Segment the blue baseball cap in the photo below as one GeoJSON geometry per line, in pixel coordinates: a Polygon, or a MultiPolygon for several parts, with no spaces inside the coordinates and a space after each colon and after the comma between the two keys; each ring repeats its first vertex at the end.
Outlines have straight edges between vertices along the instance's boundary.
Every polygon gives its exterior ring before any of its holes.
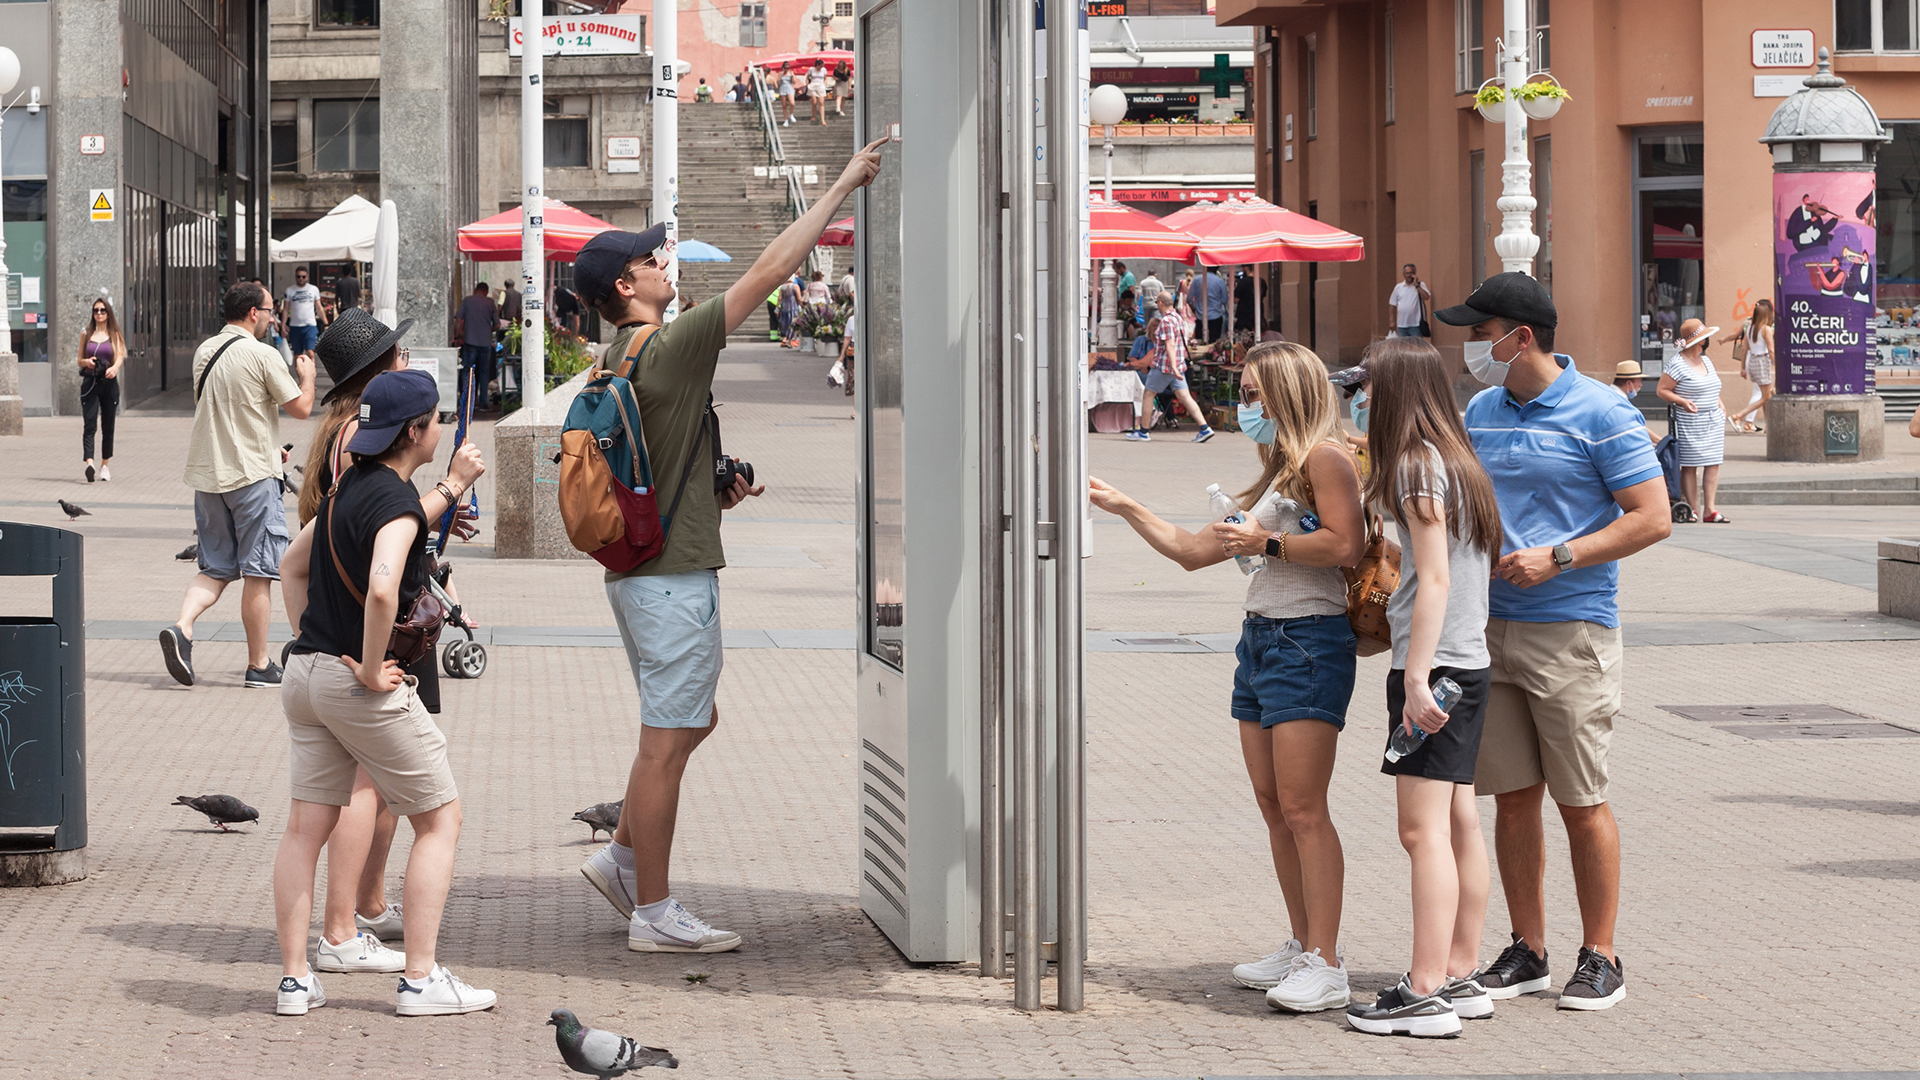
{"type": "Polygon", "coordinates": [[[666,245],[666,226],[661,222],[638,234],[617,230],[605,231],[592,236],[574,257],[574,287],[580,298],[591,306],[595,306],[612,295],[615,284],[631,261],[651,255],[666,245]]]}
{"type": "Polygon", "coordinates": [[[387,450],[408,421],[437,409],[439,402],[438,388],[433,378],[424,371],[408,370],[381,372],[369,382],[360,400],[358,415],[358,430],[346,449],[354,454],[377,455],[387,450]]]}

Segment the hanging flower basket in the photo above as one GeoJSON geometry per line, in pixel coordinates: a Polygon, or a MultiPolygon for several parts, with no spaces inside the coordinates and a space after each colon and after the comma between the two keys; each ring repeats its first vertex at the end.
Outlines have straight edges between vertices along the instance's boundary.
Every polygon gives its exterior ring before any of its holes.
{"type": "Polygon", "coordinates": [[[1474,98],[1476,111],[1489,123],[1504,124],[1506,112],[1506,92],[1497,80],[1490,79],[1483,83],[1477,91],[1474,98]]]}
{"type": "Polygon", "coordinates": [[[1565,101],[1570,99],[1570,95],[1553,76],[1543,73],[1538,73],[1516,90],[1514,95],[1530,118],[1537,120],[1547,120],[1554,116],[1565,101]]]}

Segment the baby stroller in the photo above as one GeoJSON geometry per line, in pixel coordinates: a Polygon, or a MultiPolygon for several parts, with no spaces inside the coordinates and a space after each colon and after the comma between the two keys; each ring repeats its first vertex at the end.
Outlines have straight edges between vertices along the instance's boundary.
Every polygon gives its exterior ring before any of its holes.
{"type": "Polygon", "coordinates": [[[1676,417],[1674,407],[1668,406],[1668,434],[1657,443],[1656,456],[1661,466],[1669,495],[1671,518],[1674,523],[1693,523],[1698,520],[1685,494],[1681,478],[1682,470],[1679,464],[1676,436],[1676,417]]]}
{"type": "MultiPolygon", "coordinates": [[[[441,648],[442,671],[450,678],[476,679],[486,670],[486,649],[474,639],[474,625],[446,590],[453,569],[450,563],[441,561],[450,533],[458,532],[464,541],[476,533],[479,508],[477,491],[470,491],[468,505],[451,505],[441,519],[437,537],[429,544],[427,589],[449,612],[444,626],[464,631],[466,640],[445,642],[441,648]]],[[[460,397],[458,421],[453,449],[457,452],[466,441],[476,397],[486,388],[478,382],[476,371],[468,369],[460,397]]]]}

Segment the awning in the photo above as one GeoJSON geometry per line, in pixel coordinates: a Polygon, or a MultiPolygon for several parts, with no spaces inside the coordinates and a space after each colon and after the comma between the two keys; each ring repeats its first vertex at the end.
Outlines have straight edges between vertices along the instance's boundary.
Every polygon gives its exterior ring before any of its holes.
{"type": "Polygon", "coordinates": [[[269,259],[275,262],[298,262],[352,260],[367,263],[374,258],[374,240],[378,225],[379,208],[358,195],[350,195],[323,217],[297,231],[284,240],[269,240],[269,259]]]}
{"type": "Polygon", "coordinates": [[[1190,206],[1162,219],[1163,225],[1199,235],[1198,261],[1205,265],[1226,265],[1289,261],[1356,261],[1364,258],[1364,240],[1352,233],[1256,198],[1190,206]]]}
{"type": "MultiPolygon", "coordinates": [[[[519,261],[522,257],[522,210],[517,207],[463,227],[458,231],[458,245],[461,253],[477,261],[519,261]]],[[[543,223],[546,258],[570,262],[589,238],[616,227],[558,200],[547,198],[543,200],[543,223]]]]}
{"type": "Polygon", "coordinates": [[[1109,203],[1098,193],[1089,198],[1090,216],[1089,250],[1092,258],[1145,258],[1168,259],[1186,263],[1193,258],[1197,238],[1189,233],[1170,228],[1152,215],[1114,203],[1109,203]]]}

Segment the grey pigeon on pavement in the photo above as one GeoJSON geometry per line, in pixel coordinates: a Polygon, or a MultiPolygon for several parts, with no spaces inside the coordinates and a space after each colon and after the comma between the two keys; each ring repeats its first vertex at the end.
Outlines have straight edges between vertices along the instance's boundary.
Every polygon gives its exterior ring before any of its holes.
{"type": "Polygon", "coordinates": [[[620,820],[624,800],[596,804],[575,814],[572,819],[588,824],[591,830],[590,839],[596,839],[598,831],[614,832],[620,820]]]}
{"type": "Polygon", "coordinates": [[[551,1014],[548,1026],[556,1026],[556,1042],[563,1060],[574,1071],[606,1080],[649,1066],[677,1069],[679,1062],[667,1049],[639,1045],[635,1040],[604,1031],[584,1027],[572,1011],[557,1007],[551,1014]]]}
{"type": "Polygon", "coordinates": [[[67,514],[70,520],[76,520],[80,516],[92,516],[90,512],[79,506],[62,499],[58,499],[57,503],[61,511],[67,514]]]}
{"type": "Polygon", "coordinates": [[[197,561],[198,555],[198,544],[196,542],[175,555],[176,561],[197,561]]]}
{"type": "Polygon", "coordinates": [[[224,832],[230,831],[227,824],[256,821],[260,818],[258,811],[232,796],[221,794],[214,794],[190,798],[184,795],[176,797],[176,804],[186,806],[207,816],[210,822],[224,832]]]}

